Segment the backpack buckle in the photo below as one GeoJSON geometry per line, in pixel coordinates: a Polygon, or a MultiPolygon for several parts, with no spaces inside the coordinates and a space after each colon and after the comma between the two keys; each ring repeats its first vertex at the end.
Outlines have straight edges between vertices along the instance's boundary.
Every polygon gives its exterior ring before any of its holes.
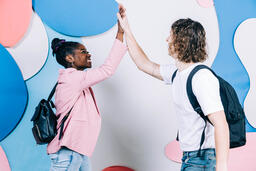
{"type": "Polygon", "coordinates": [[[197,107],[196,109],[195,107],[195,111],[200,114],[201,113],[203,113],[201,109],[201,107],[197,107]]]}

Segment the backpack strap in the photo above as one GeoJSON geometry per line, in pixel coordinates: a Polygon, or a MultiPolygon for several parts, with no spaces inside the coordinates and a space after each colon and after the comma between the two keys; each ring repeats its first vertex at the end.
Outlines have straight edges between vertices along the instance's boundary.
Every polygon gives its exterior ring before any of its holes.
{"type": "Polygon", "coordinates": [[[178,69],[176,70],[175,71],[172,76],[171,81],[173,84],[174,79],[176,76],[178,69]]]}
{"type": "MultiPolygon", "coordinates": [[[[65,122],[68,118],[75,104],[79,98],[79,95],[75,102],[74,104],[69,111],[63,118],[61,121],[59,128],[57,128],[57,130],[60,129],[59,138],[60,141],[63,135],[63,131],[65,122]]],[[[84,95],[84,90],[83,93],[84,95]]]]}
{"type": "MultiPolygon", "coordinates": [[[[173,84],[174,79],[176,76],[178,69],[176,69],[172,76],[171,81],[173,84]]],[[[179,131],[177,131],[177,133],[176,140],[179,141],[179,131]]]]}
{"type": "Polygon", "coordinates": [[[63,118],[61,121],[61,123],[58,129],[56,130],[60,129],[59,139],[60,141],[63,135],[63,131],[65,122],[69,116],[71,111],[72,111],[72,110],[74,106],[74,104],[71,109],[69,111],[63,118]]]}
{"type": "Polygon", "coordinates": [[[201,69],[207,69],[214,73],[215,77],[216,75],[208,66],[204,65],[199,65],[195,67],[190,73],[187,80],[186,89],[188,98],[195,112],[197,112],[203,119],[209,121],[207,122],[211,123],[207,116],[205,116],[202,110],[200,105],[197,100],[197,99],[192,90],[192,79],[193,77],[196,73],[197,72],[201,69]]]}
{"type": "Polygon", "coordinates": [[[200,105],[197,100],[197,99],[192,90],[192,79],[195,74],[201,69],[206,69],[210,70],[216,77],[216,75],[208,66],[204,65],[198,65],[191,71],[188,77],[186,86],[187,94],[189,100],[195,112],[197,112],[203,120],[204,120],[205,124],[201,137],[200,146],[198,154],[199,156],[201,153],[201,148],[204,142],[205,138],[205,131],[207,123],[207,121],[211,124],[212,124],[210,120],[209,120],[207,116],[205,116],[202,110],[200,105]]]}
{"type": "Polygon", "coordinates": [[[58,84],[58,82],[57,82],[51,91],[48,97],[47,101],[50,102],[55,92],[56,88],[58,84]]]}

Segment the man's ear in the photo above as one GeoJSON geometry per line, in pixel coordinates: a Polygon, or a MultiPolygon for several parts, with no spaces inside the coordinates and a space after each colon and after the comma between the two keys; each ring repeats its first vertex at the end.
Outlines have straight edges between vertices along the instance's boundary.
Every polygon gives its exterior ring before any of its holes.
{"type": "Polygon", "coordinates": [[[74,61],[74,57],[71,55],[67,55],[66,58],[65,58],[68,63],[73,63],[74,61]]]}

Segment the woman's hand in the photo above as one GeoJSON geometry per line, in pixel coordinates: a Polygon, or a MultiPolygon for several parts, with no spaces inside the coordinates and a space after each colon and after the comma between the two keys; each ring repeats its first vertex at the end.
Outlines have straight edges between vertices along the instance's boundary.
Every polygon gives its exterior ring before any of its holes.
{"type": "MultiPolygon", "coordinates": [[[[121,26],[119,19],[118,22],[118,29],[116,37],[116,39],[121,40],[119,41],[123,42],[124,31],[122,27],[121,26]]],[[[119,7],[119,14],[122,14],[124,9],[120,7],[122,6],[120,4],[119,7]]]]}
{"type": "MultiPolygon", "coordinates": [[[[124,31],[120,24],[120,22],[118,19],[118,33],[124,33],[124,31]]],[[[124,9],[122,5],[120,3],[119,6],[119,13],[121,16],[124,12],[124,9]]]]}
{"type": "Polygon", "coordinates": [[[120,24],[119,19],[118,22],[118,33],[123,34],[124,34],[124,31],[120,24]]]}

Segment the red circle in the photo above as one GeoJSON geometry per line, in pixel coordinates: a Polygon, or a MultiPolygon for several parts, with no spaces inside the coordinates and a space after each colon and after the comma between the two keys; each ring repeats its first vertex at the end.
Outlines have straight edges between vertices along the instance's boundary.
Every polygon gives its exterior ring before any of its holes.
{"type": "Polygon", "coordinates": [[[108,167],[102,170],[103,171],[136,171],[132,169],[127,167],[121,166],[110,166],[112,167],[108,167]]]}

